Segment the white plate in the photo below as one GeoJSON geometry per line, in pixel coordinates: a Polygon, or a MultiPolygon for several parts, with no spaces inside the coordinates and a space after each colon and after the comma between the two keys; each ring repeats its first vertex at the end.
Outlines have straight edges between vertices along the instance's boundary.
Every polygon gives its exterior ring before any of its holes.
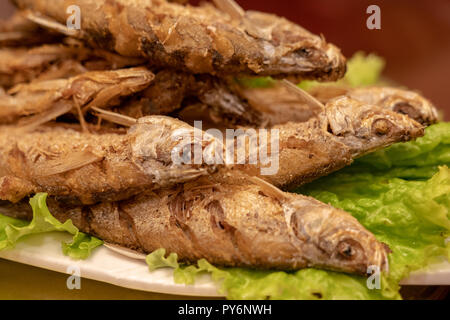
{"type": "MultiPolygon", "coordinates": [[[[86,260],[76,261],[62,254],[61,241],[70,241],[70,235],[55,232],[43,235],[34,235],[29,237],[17,244],[16,248],[0,252],[0,257],[9,260],[63,273],[70,273],[71,268],[78,267],[82,277],[132,289],[169,294],[192,296],[217,297],[222,296],[217,292],[217,288],[208,275],[198,276],[195,285],[185,285],[175,284],[173,280],[173,273],[170,268],[160,269],[150,273],[145,262],[123,256],[103,246],[96,249],[90,258],[86,260]]],[[[410,285],[450,285],[450,265],[447,261],[441,264],[433,266],[424,271],[413,273],[409,279],[404,280],[401,284],[410,285]]]]}
{"type": "Polygon", "coordinates": [[[182,285],[174,283],[172,269],[166,268],[150,272],[145,261],[132,259],[118,254],[104,246],[97,248],[87,260],[74,260],[64,255],[61,248],[61,241],[68,241],[72,238],[67,234],[55,232],[42,235],[32,235],[17,244],[14,249],[0,252],[0,257],[9,260],[63,273],[69,273],[71,268],[78,267],[81,273],[81,277],[104,282],[131,289],[177,295],[215,297],[220,297],[214,284],[208,275],[201,276],[196,279],[195,285],[182,285]]]}

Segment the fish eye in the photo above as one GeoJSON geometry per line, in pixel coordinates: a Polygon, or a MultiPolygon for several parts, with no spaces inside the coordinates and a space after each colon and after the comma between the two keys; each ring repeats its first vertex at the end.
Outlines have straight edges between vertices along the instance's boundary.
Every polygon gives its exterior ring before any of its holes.
{"type": "Polygon", "coordinates": [[[293,52],[299,56],[304,57],[306,58],[311,56],[312,54],[312,50],[308,48],[301,48],[293,52]]]}
{"type": "Polygon", "coordinates": [[[385,135],[389,133],[393,125],[392,124],[389,120],[385,119],[379,119],[373,122],[372,129],[373,131],[376,135],[381,136],[385,135]]]}
{"type": "Polygon", "coordinates": [[[347,260],[351,260],[355,259],[356,256],[358,256],[358,252],[362,249],[361,245],[357,242],[349,239],[342,241],[338,244],[337,248],[337,252],[340,258],[347,260]]]}

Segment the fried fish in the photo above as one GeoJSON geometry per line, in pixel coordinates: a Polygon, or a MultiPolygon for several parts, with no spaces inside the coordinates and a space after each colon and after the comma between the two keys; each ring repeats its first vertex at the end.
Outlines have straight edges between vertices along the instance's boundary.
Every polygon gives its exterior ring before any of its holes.
{"type": "MultiPolygon", "coordinates": [[[[50,211],[60,222],[69,219],[82,231],[97,236],[107,242],[148,253],[161,248],[176,253],[181,261],[194,263],[203,257],[216,266],[243,267],[266,269],[293,270],[311,267],[365,275],[369,266],[376,266],[388,272],[388,247],[379,241],[348,213],[302,195],[283,193],[268,185],[252,183],[247,176],[224,176],[216,174],[177,187],[140,195],[122,202],[103,203],[92,206],[74,207],[52,199],[48,201],[50,211]]],[[[3,202],[0,206],[2,213],[22,218],[31,216],[29,206],[13,205],[3,202]]]]}
{"type": "MultiPolygon", "coordinates": [[[[253,127],[241,127],[234,131],[230,145],[232,149],[226,151],[232,154],[233,170],[243,171],[252,176],[258,176],[276,186],[285,189],[291,189],[312,181],[349,165],[357,158],[374,151],[385,148],[395,143],[409,141],[424,135],[424,126],[407,116],[382,107],[361,102],[344,96],[330,100],[320,113],[316,115],[307,109],[300,108],[300,113],[311,118],[305,121],[286,122],[260,129],[253,127]],[[238,142],[236,149],[234,140],[238,142]],[[240,157],[245,160],[236,161],[240,157]]],[[[297,98],[296,103],[292,103],[293,108],[297,104],[304,105],[297,98]]],[[[210,121],[209,119],[193,118],[197,120],[210,121]]]]}
{"type": "Polygon", "coordinates": [[[54,0],[51,6],[44,0],[13,0],[18,8],[27,11],[29,18],[48,27],[59,25],[58,30],[65,30],[71,35],[87,41],[91,46],[117,52],[123,56],[144,57],[155,66],[182,70],[194,73],[206,73],[218,75],[234,75],[238,74],[284,76],[332,81],[342,77],[346,69],[345,59],[338,48],[328,43],[322,38],[285,19],[269,14],[252,11],[248,11],[241,17],[233,17],[209,4],[205,4],[197,7],[168,2],[164,0],[98,0],[80,0],[76,1],[54,0]],[[71,3],[80,7],[82,18],[82,30],[66,30],[66,9],[71,3]]]}

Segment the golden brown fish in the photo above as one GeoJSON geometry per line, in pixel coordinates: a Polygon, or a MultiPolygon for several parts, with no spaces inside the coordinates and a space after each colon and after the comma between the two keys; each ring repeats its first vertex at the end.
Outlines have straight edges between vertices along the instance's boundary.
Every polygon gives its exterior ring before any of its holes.
{"type": "Polygon", "coordinates": [[[225,74],[234,75],[239,73],[257,75],[290,76],[300,78],[335,80],[343,76],[346,69],[345,59],[336,47],[325,42],[323,38],[312,34],[298,25],[274,15],[251,11],[246,12],[243,17],[232,17],[209,4],[196,7],[159,0],[79,0],[75,1],[53,0],[50,6],[46,0],[13,0],[19,9],[28,10],[28,17],[39,23],[52,27],[59,23],[59,30],[66,30],[66,10],[69,5],[76,4],[81,8],[82,22],[81,31],[67,30],[67,34],[86,40],[90,45],[116,52],[124,56],[144,57],[157,67],[168,67],[195,73],[225,74]]]}
{"type": "Polygon", "coordinates": [[[284,189],[293,188],[340,169],[352,163],[353,159],[388,146],[394,143],[408,141],[423,136],[425,127],[409,117],[379,106],[364,103],[344,96],[330,101],[324,106],[311,108],[295,94],[279,86],[269,89],[255,89],[261,102],[267,105],[273,102],[273,113],[268,112],[262,108],[257,109],[258,122],[248,121],[253,125],[235,125],[239,120],[238,111],[228,113],[231,119],[238,118],[235,124],[224,116],[231,109],[226,106],[235,102],[245,110],[252,110],[254,100],[249,100],[249,104],[232,94],[221,97],[220,92],[216,87],[209,92],[214,98],[209,100],[210,106],[214,106],[222,112],[210,111],[211,107],[204,107],[197,104],[184,109],[179,115],[182,120],[194,125],[195,121],[202,121],[203,130],[211,129],[219,132],[225,142],[227,128],[235,128],[229,140],[232,147],[237,140],[241,147],[227,151],[233,154],[229,163],[237,170],[242,170],[251,175],[259,176],[269,182],[284,189]],[[291,109],[291,122],[287,117],[277,116],[275,110],[278,105],[283,113],[285,108],[291,109]],[[263,120],[269,120],[266,127],[254,124],[263,120]],[[280,98],[277,103],[278,92],[284,92],[286,99],[280,98]],[[241,164],[235,165],[238,158],[242,159],[241,164]],[[251,144],[250,139],[256,141],[251,144]]]}
{"type": "Polygon", "coordinates": [[[33,132],[26,133],[9,126],[0,127],[0,199],[16,202],[29,195],[39,192],[44,192],[73,203],[91,204],[100,201],[113,201],[123,199],[144,191],[168,186],[204,175],[218,167],[207,157],[214,157],[215,148],[221,146],[221,142],[208,135],[198,136],[193,128],[181,121],[161,116],[141,118],[127,133],[83,133],[76,130],[58,126],[40,127],[33,132]],[[173,156],[175,152],[184,153],[186,146],[199,148],[204,158],[192,165],[175,162],[173,156]]]}
{"type": "MultiPolygon", "coordinates": [[[[318,178],[327,175],[352,163],[354,159],[376,150],[382,149],[394,143],[409,141],[424,135],[424,126],[407,116],[376,105],[370,105],[344,96],[329,101],[324,107],[322,113],[314,116],[310,113],[299,110],[312,118],[302,122],[288,122],[264,128],[242,127],[234,131],[229,141],[234,142],[227,146],[228,152],[234,155],[233,169],[243,171],[252,176],[258,176],[276,186],[285,189],[294,188],[318,178]],[[240,147],[234,148],[236,139],[240,147]],[[243,158],[240,163],[235,160],[239,157],[243,158]]],[[[190,120],[202,120],[206,123],[215,122],[205,118],[205,114],[200,114],[190,120]]]]}
{"type": "MultiPolygon", "coordinates": [[[[212,264],[220,266],[291,270],[312,267],[365,275],[369,266],[376,266],[384,271],[388,270],[388,247],[380,242],[355,219],[347,213],[303,195],[283,193],[270,185],[252,183],[247,176],[225,176],[216,174],[178,187],[140,195],[127,201],[80,207],[72,207],[52,199],[48,200],[50,212],[61,221],[72,220],[77,227],[108,242],[148,253],[161,248],[178,254],[181,261],[192,262],[205,258],[212,264]]],[[[29,206],[13,205],[0,202],[1,213],[22,218],[30,215],[29,206]]]]}

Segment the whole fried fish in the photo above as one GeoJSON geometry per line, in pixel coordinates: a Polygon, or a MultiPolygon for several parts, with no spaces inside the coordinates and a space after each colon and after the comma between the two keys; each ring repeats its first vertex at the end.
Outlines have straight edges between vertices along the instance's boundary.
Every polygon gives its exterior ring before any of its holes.
{"type": "MultiPolygon", "coordinates": [[[[203,128],[221,131],[222,137],[226,140],[226,130],[231,127],[236,129],[230,140],[233,150],[224,151],[232,154],[230,164],[234,170],[241,170],[252,176],[257,176],[283,189],[294,188],[347,166],[356,158],[366,154],[386,147],[394,143],[409,141],[424,135],[424,126],[407,116],[384,107],[365,103],[344,96],[330,100],[324,107],[311,107],[283,86],[276,86],[266,89],[254,89],[249,97],[248,103],[228,89],[229,95],[222,96],[217,88],[208,89],[211,96],[209,104],[221,112],[210,114],[207,107],[195,105],[184,109],[179,115],[182,120],[194,125],[194,121],[202,121],[203,128]],[[224,115],[239,119],[239,113],[255,109],[258,117],[256,122],[247,117],[249,122],[237,126],[224,115]],[[276,114],[277,108],[281,114],[290,109],[290,118],[276,114]],[[234,109],[227,106],[235,103],[244,109],[234,109]],[[234,149],[236,140],[240,145],[234,149]],[[266,120],[267,126],[261,125],[266,120]],[[285,95],[279,96],[280,91],[285,95]],[[261,158],[267,156],[266,160],[261,158]]],[[[227,86],[217,87],[226,90],[227,86]]]]}
{"type": "MultiPolygon", "coordinates": [[[[303,195],[283,193],[268,185],[253,184],[246,175],[229,177],[217,174],[171,189],[159,190],[149,194],[142,194],[129,200],[117,203],[102,203],[94,206],[72,207],[52,199],[48,201],[50,212],[62,222],[70,218],[81,231],[97,236],[105,241],[148,253],[161,248],[176,253],[181,261],[194,263],[203,258],[219,266],[290,270],[312,267],[365,275],[369,266],[377,266],[384,271],[388,270],[388,247],[379,241],[354,218],[345,212],[303,195]]],[[[1,203],[0,208],[2,213],[21,218],[32,215],[28,206],[1,203]]]]}
{"type": "Polygon", "coordinates": [[[222,75],[248,74],[255,75],[290,76],[298,78],[320,79],[332,81],[342,77],[346,69],[345,59],[336,47],[325,42],[323,38],[314,35],[297,25],[274,15],[251,11],[245,12],[244,16],[236,18],[225,13],[208,4],[197,7],[168,2],[164,0],[80,0],[74,1],[54,0],[50,6],[46,0],[13,0],[19,9],[28,10],[28,17],[48,27],[54,26],[55,22],[61,24],[57,29],[66,29],[66,8],[73,3],[80,7],[82,18],[82,27],[80,31],[69,30],[71,35],[86,40],[90,45],[113,51],[125,56],[144,57],[152,64],[159,67],[168,67],[195,73],[206,73],[222,75]]]}
{"type": "Polygon", "coordinates": [[[0,127],[0,199],[16,202],[29,195],[39,192],[45,192],[71,203],[92,204],[101,201],[114,201],[124,199],[144,191],[168,186],[204,175],[215,170],[217,162],[212,161],[216,148],[221,147],[221,142],[208,135],[197,135],[194,128],[181,121],[161,116],[141,118],[126,134],[116,133],[99,133],[95,134],[85,133],[59,126],[40,127],[33,132],[26,133],[9,126],[0,127]],[[173,161],[175,152],[184,152],[186,146],[199,148],[204,158],[199,162],[191,165],[173,161]]]}
{"type": "MultiPolygon", "coordinates": [[[[117,99],[124,96],[130,95],[146,88],[154,78],[154,74],[145,68],[140,67],[110,71],[105,71],[89,72],[72,78],[44,81],[28,84],[16,86],[9,91],[10,94],[4,94],[0,95],[0,123],[10,123],[15,121],[24,116],[39,115],[44,121],[48,121],[72,110],[76,110],[87,109],[91,107],[103,107],[118,104],[117,99]]],[[[35,121],[32,125],[36,125],[35,121]]]]}

